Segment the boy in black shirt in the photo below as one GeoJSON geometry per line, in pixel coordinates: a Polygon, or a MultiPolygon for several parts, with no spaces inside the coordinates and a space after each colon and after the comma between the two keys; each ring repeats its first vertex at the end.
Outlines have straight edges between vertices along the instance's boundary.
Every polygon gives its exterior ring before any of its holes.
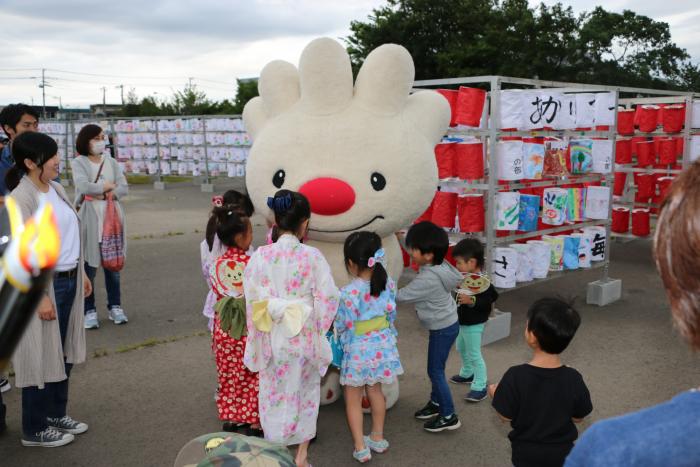
{"type": "Polygon", "coordinates": [[[458,305],[458,316],[460,328],[456,346],[460,354],[462,363],[460,373],[451,377],[450,382],[458,384],[471,384],[471,389],[464,399],[471,402],[478,402],[487,398],[487,368],[481,352],[481,343],[485,324],[488,320],[494,304],[498,297],[498,293],[494,287],[480,275],[484,262],[484,249],[482,244],[478,239],[469,238],[460,241],[454,248],[452,253],[456,264],[456,268],[465,275],[464,283],[461,288],[465,291],[457,294],[458,305]],[[482,284],[488,286],[485,291],[482,284]],[[469,293],[464,293],[470,289],[469,293]]]}
{"type": "Polygon", "coordinates": [[[578,423],[593,410],[590,395],[581,375],[574,369],[562,365],[559,355],[568,346],[580,324],[580,315],[568,304],[556,298],[543,298],[534,303],[529,309],[525,337],[534,354],[530,363],[512,367],[507,370],[499,384],[489,386],[489,393],[493,400],[492,405],[503,419],[510,422],[513,429],[509,434],[512,447],[512,462],[515,467],[534,466],[540,467],[562,466],[578,435],[577,429],[574,423],[578,423]]]}

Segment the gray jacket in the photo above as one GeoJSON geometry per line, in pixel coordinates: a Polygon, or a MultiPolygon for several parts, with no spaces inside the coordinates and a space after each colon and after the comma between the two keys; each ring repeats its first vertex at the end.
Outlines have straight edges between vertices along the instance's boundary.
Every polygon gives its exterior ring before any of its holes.
{"type": "MultiPolygon", "coordinates": [[[[95,209],[90,201],[85,201],[79,212],[85,261],[92,267],[99,268],[101,264],[100,244],[101,240],[98,236],[98,217],[95,209]]],[[[95,183],[91,176],[89,159],[85,156],[79,156],[71,160],[72,175],[75,188],[75,200],[76,204],[82,195],[95,196],[104,194],[104,182],[95,183]]],[[[105,154],[105,165],[110,164],[111,168],[111,173],[115,175],[112,179],[107,180],[118,185],[113,192],[117,209],[121,218],[124,236],[124,256],[127,252],[126,231],[126,221],[123,209],[119,200],[128,195],[128,184],[123,172],[115,159],[105,154]]]]}
{"type": "MultiPolygon", "coordinates": [[[[86,350],[84,322],[83,267],[82,247],[79,263],[77,285],[69,320],[65,342],[62,347],[61,342],[58,320],[45,321],[40,320],[36,312],[32,313],[29,324],[14,353],[12,361],[16,376],[15,382],[17,387],[37,386],[43,390],[45,383],[62,381],[66,379],[64,360],[68,363],[78,364],[85,362],[86,350]]],[[[41,193],[31,181],[25,175],[10,195],[16,200],[25,221],[36,211],[41,193]]],[[[49,182],[67,205],[72,207],[62,186],[54,182],[49,182]]],[[[56,304],[52,280],[48,286],[49,294],[55,308],[56,304]]]]}
{"type": "Polygon", "coordinates": [[[398,291],[396,298],[397,302],[409,302],[414,303],[418,318],[425,327],[430,330],[436,330],[443,329],[452,325],[458,321],[457,305],[451,293],[460,283],[462,279],[461,273],[446,261],[439,265],[425,265],[420,268],[419,273],[414,280],[398,291]]]}

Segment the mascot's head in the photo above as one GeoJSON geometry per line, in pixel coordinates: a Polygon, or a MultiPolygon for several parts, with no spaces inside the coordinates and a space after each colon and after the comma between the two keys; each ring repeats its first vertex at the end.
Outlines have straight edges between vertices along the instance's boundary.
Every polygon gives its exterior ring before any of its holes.
{"type": "Polygon", "coordinates": [[[354,230],[371,230],[384,237],[402,228],[421,214],[431,202],[437,183],[437,171],[433,150],[450,122],[450,110],[447,101],[434,91],[421,91],[410,95],[414,77],[413,60],[405,48],[388,43],[372,51],[367,57],[354,83],[349,57],[343,47],[334,40],[322,38],[312,41],[303,51],[298,68],[287,62],[273,61],[262,70],[258,86],[260,94],[245,106],[243,117],[253,143],[247,165],[247,189],[256,209],[273,217],[266,205],[267,198],[282,188],[301,192],[310,200],[312,214],[308,237],[320,241],[341,242],[354,230]]]}

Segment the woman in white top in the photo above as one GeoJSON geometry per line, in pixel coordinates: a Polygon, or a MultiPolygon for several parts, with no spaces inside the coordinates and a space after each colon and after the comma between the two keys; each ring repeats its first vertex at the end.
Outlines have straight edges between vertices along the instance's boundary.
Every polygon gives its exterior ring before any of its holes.
{"type": "Polygon", "coordinates": [[[24,217],[28,218],[37,210],[41,197],[46,197],[53,207],[61,241],[59,256],[53,277],[12,358],[17,387],[22,388],[22,445],[27,446],[55,447],[70,443],[76,434],[84,433],[88,428],[87,424],[76,421],[66,414],[68,395],[68,380],[73,364],[85,362],[85,331],[83,325],[83,298],[91,293],[91,283],[84,277],[79,219],[60,184],[52,181],[58,174],[59,161],[56,142],[50,137],[42,133],[28,132],[17,137],[13,142],[13,157],[16,163],[6,174],[6,182],[24,217]]]}
{"type": "MultiPolygon", "coordinates": [[[[89,124],[81,129],[76,138],[76,148],[78,155],[71,163],[73,181],[76,188],[76,205],[80,205],[79,214],[82,225],[82,236],[85,254],[85,271],[93,286],[97,270],[101,265],[100,247],[106,202],[105,195],[111,193],[115,202],[122,224],[125,229],[125,216],[119,200],[128,194],[128,185],[122,170],[115,159],[104,153],[105,149],[105,139],[101,126],[89,124]]],[[[128,320],[121,305],[120,280],[120,273],[103,269],[107,294],[108,318],[116,324],[125,324],[128,320]]],[[[94,291],[85,301],[85,328],[94,329],[99,327],[94,291]]],[[[123,249],[126,255],[126,244],[123,249]]]]}

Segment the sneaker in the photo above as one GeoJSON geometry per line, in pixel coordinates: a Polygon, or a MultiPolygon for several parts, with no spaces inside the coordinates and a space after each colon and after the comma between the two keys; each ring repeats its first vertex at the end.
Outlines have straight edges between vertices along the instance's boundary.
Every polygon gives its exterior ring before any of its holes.
{"type": "Polygon", "coordinates": [[[439,416],[434,419],[429,421],[424,424],[424,429],[429,432],[440,432],[446,430],[455,430],[460,428],[461,424],[456,414],[453,414],[447,417],[439,416]]]}
{"type": "Polygon", "coordinates": [[[372,451],[379,453],[383,453],[387,451],[389,446],[388,440],[384,439],[377,441],[372,440],[370,436],[364,436],[363,438],[366,446],[372,451]]]}
{"type": "Polygon", "coordinates": [[[12,387],[8,379],[4,378],[0,379],[0,393],[4,393],[10,390],[12,387]]]}
{"type": "Polygon", "coordinates": [[[452,383],[459,384],[469,384],[473,383],[474,375],[472,375],[466,378],[458,374],[453,376],[448,380],[452,383]]]}
{"type": "Polygon", "coordinates": [[[414,414],[415,418],[423,420],[429,419],[439,414],[439,408],[438,404],[430,400],[425,406],[414,414]]]}
{"type": "Polygon", "coordinates": [[[370,448],[366,447],[365,448],[359,451],[353,451],[353,458],[359,462],[360,463],[365,463],[371,460],[372,456],[371,455],[370,448]]]}
{"type": "Polygon", "coordinates": [[[108,315],[110,320],[114,322],[115,325],[124,324],[128,322],[128,319],[123,310],[120,306],[114,306],[110,308],[108,315]]]}
{"type": "Polygon", "coordinates": [[[487,391],[488,390],[484,389],[479,391],[475,390],[470,390],[468,394],[466,395],[465,400],[469,401],[470,402],[479,402],[484,400],[488,397],[487,395],[487,391]]]}
{"type": "Polygon", "coordinates": [[[84,423],[73,420],[70,416],[66,415],[60,418],[47,418],[48,426],[65,433],[69,433],[73,435],[85,433],[88,429],[88,425],[84,423]]]}
{"type": "Polygon", "coordinates": [[[75,438],[73,434],[61,432],[51,427],[49,427],[44,430],[32,436],[24,436],[21,441],[22,445],[29,447],[35,446],[40,447],[59,447],[71,443],[75,438]]]}
{"type": "Polygon", "coordinates": [[[98,329],[99,327],[99,323],[97,315],[97,312],[93,310],[93,311],[88,312],[85,314],[84,325],[85,329],[98,329]]]}

